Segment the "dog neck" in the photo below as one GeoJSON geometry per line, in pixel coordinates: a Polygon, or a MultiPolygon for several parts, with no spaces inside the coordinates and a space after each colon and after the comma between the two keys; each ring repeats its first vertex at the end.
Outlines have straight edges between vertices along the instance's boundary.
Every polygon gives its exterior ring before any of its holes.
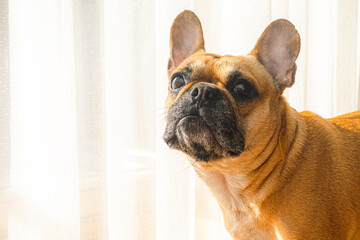
{"type": "Polygon", "coordinates": [[[277,191],[282,188],[284,184],[298,164],[297,156],[301,151],[305,137],[306,129],[304,118],[287,104],[285,100],[281,98],[282,103],[278,118],[282,120],[267,131],[259,131],[256,143],[256,147],[252,147],[251,144],[247,144],[243,153],[239,157],[219,160],[206,163],[194,163],[193,165],[199,177],[203,179],[210,189],[222,209],[226,228],[235,239],[282,239],[278,232],[276,227],[271,221],[268,215],[269,211],[266,207],[265,201],[271,201],[271,195],[275,196],[277,191]]]}
{"type": "Polygon", "coordinates": [[[256,145],[246,144],[244,152],[239,157],[223,159],[205,163],[197,163],[193,164],[198,175],[203,179],[210,189],[222,208],[231,211],[237,210],[246,211],[251,209],[256,216],[263,202],[272,194],[281,188],[291,169],[295,167],[294,160],[301,150],[301,147],[294,148],[294,144],[297,145],[303,142],[301,138],[304,134],[299,132],[306,129],[302,116],[288,105],[284,99],[282,99],[283,104],[278,116],[281,120],[274,127],[264,131],[262,128],[259,132],[259,136],[255,136],[256,141],[256,145]]]}

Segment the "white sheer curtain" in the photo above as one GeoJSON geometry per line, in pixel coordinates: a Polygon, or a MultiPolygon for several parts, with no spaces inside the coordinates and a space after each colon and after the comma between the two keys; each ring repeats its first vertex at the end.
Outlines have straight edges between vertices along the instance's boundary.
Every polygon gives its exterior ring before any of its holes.
{"type": "Polygon", "coordinates": [[[125,240],[209,240],[230,239],[223,226],[220,210],[206,187],[195,175],[191,167],[182,154],[168,150],[161,137],[164,126],[163,106],[167,91],[166,67],[169,50],[169,30],[174,17],[183,9],[192,9],[203,23],[206,47],[209,52],[238,55],[249,52],[264,29],[270,21],[279,18],[287,18],[295,24],[301,36],[302,44],[295,85],[285,93],[291,105],[300,111],[308,109],[327,117],[359,109],[359,21],[358,0],[321,0],[261,0],[257,1],[219,0],[31,0],[1,0],[0,5],[0,240],[96,239],[125,240]]]}

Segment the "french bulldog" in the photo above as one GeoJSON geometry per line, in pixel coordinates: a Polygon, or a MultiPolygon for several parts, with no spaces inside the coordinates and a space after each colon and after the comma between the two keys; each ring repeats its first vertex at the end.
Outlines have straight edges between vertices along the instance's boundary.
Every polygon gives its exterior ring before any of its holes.
{"type": "Polygon", "coordinates": [[[247,56],[223,56],[205,52],[203,34],[200,21],[194,13],[186,10],[178,15],[172,25],[170,35],[170,56],[168,64],[169,89],[166,104],[166,127],[163,138],[170,148],[181,151],[188,156],[198,176],[205,181],[218,203],[223,213],[225,226],[232,237],[239,240],[294,239],[338,240],[343,239],[360,239],[360,111],[329,119],[325,119],[310,112],[298,112],[289,106],[282,94],[285,88],[291,87],[294,83],[296,70],[296,62],[300,49],[300,37],[294,25],[285,19],[276,20],[267,27],[247,56]]]}

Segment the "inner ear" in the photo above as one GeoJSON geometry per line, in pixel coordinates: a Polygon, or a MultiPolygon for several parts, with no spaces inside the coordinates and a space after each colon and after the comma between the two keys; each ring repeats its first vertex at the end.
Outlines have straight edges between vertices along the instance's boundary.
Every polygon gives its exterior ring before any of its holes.
{"type": "Polygon", "coordinates": [[[177,67],[188,57],[195,52],[200,50],[204,51],[205,49],[202,29],[200,21],[196,15],[192,12],[188,10],[185,10],[178,15],[175,19],[172,25],[170,35],[170,56],[168,66],[168,71],[171,72],[177,67]]]}
{"type": "Polygon", "coordinates": [[[271,23],[265,30],[257,42],[254,48],[250,54],[255,55],[273,77],[276,85],[282,90],[286,87],[291,87],[293,84],[295,79],[296,67],[295,60],[297,59],[300,49],[300,37],[294,25],[285,19],[280,19],[271,23]]]}

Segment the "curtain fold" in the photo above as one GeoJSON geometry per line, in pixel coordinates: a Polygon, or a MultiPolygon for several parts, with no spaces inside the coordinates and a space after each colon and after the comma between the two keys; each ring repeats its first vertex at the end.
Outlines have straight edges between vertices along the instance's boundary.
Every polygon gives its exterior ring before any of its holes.
{"type": "Polygon", "coordinates": [[[0,4],[0,239],[7,239],[9,206],[9,202],[11,199],[9,192],[10,174],[10,92],[9,69],[9,32],[8,9],[8,1],[1,1],[0,4]]]}
{"type": "Polygon", "coordinates": [[[10,77],[10,137],[11,141],[10,176],[10,190],[15,199],[10,209],[8,217],[8,239],[75,239],[79,237],[79,215],[78,152],[76,144],[77,139],[76,122],[76,94],[74,72],[74,56],[72,10],[72,1],[27,1],[15,0],[9,1],[10,77]]]}
{"type": "Polygon", "coordinates": [[[164,104],[168,87],[166,68],[169,55],[169,33],[172,22],[178,13],[185,9],[194,10],[203,24],[206,51],[222,54],[242,55],[250,52],[260,34],[273,19],[286,18],[294,23],[301,36],[301,52],[297,61],[297,73],[295,85],[284,93],[291,106],[300,111],[307,109],[326,117],[359,109],[359,1],[321,0],[316,1],[264,0],[255,1],[237,0],[188,0],[184,1],[166,0],[0,0],[0,240],[46,240],[50,239],[99,240],[206,240],[231,239],[224,227],[220,209],[204,183],[195,174],[191,165],[183,154],[168,149],[162,138],[164,127],[164,104]]]}
{"type": "Polygon", "coordinates": [[[8,8],[8,1],[1,1],[0,4],[0,61],[0,109],[1,109],[0,114],[0,165],[0,191],[5,189],[9,187],[10,169],[10,96],[9,65],[9,31],[8,8]]]}
{"type": "Polygon", "coordinates": [[[104,20],[103,1],[99,0],[95,1],[72,0],[73,16],[73,31],[75,75],[76,89],[76,120],[79,175],[79,200],[80,222],[80,239],[108,239],[108,224],[106,184],[106,150],[105,87],[104,64],[104,41],[103,37],[104,29],[104,20]]]}

